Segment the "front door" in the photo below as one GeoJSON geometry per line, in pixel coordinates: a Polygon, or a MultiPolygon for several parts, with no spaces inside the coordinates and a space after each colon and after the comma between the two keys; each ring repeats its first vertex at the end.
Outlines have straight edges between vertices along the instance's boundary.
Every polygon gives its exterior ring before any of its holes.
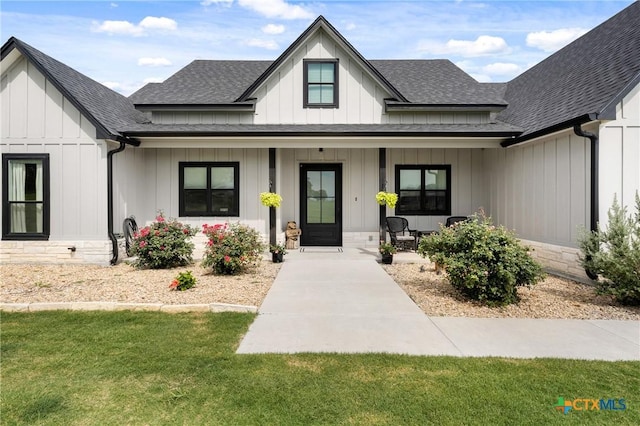
{"type": "Polygon", "coordinates": [[[319,164],[301,164],[300,180],[301,204],[301,228],[302,232],[300,244],[304,246],[342,246],[342,164],[319,164]]]}

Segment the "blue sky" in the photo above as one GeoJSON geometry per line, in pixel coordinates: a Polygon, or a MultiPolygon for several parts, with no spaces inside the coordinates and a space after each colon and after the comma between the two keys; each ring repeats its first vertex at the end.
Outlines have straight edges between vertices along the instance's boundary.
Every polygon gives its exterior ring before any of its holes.
{"type": "Polygon", "coordinates": [[[507,81],[625,8],[635,0],[529,1],[466,0],[440,1],[423,0],[401,1],[318,0],[314,1],[270,0],[218,0],[180,1],[113,0],[109,1],[58,1],[2,0],[0,4],[0,23],[2,43],[14,36],[96,80],[126,95],[130,94],[148,82],[162,81],[195,59],[276,59],[318,15],[324,15],[366,59],[449,59],[479,81],[492,82],[507,81]]]}

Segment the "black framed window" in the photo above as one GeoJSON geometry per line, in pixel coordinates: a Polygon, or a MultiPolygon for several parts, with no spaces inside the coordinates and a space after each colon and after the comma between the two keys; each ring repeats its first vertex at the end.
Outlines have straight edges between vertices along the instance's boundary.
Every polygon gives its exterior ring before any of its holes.
{"type": "Polygon", "coordinates": [[[50,185],[49,154],[33,154],[2,154],[3,165],[2,190],[3,209],[2,238],[6,240],[48,240],[50,231],[50,185]]]}
{"type": "Polygon", "coordinates": [[[304,107],[334,108],[338,108],[338,60],[322,60],[308,59],[303,61],[304,65],[304,107]]]}
{"type": "Polygon", "coordinates": [[[395,208],[396,213],[401,214],[430,215],[451,215],[451,165],[396,165],[395,171],[396,189],[399,198],[395,208]]]}
{"type": "Polygon", "coordinates": [[[179,204],[179,216],[239,216],[239,162],[180,162],[179,167],[179,183],[180,187],[179,204]]]}

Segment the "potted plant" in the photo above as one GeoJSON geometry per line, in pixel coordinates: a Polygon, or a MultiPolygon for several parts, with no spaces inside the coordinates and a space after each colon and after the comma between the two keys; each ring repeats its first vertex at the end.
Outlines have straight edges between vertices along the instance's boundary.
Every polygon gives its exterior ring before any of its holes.
{"type": "Polygon", "coordinates": [[[385,242],[381,242],[379,248],[379,252],[381,253],[382,259],[382,263],[387,264],[391,264],[393,261],[393,256],[397,251],[396,247],[394,246],[390,243],[385,242]]]}
{"type": "Polygon", "coordinates": [[[395,206],[398,200],[398,196],[396,193],[390,192],[381,191],[376,194],[376,200],[378,204],[382,206],[386,205],[391,208],[395,208],[395,206]]]}
{"type": "Polygon", "coordinates": [[[264,206],[271,207],[280,207],[282,201],[282,197],[279,194],[270,192],[263,192],[261,193],[260,194],[260,198],[261,202],[264,206]]]}
{"type": "Polygon", "coordinates": [[[272,254],[272,262],[275,263],[279,263],[283,262],[283,256],[287,254],[286,250],[285,245],[280,243],[275,243],[277,244],[270,245],[269,249],[272,254]]]}

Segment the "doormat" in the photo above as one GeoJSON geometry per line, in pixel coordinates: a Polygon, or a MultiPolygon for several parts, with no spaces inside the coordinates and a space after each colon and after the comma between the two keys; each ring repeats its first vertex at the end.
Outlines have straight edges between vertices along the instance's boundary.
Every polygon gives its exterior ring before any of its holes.
{"type": "Polygon", "coordinates": [[[343,251],[342,247],[300,247],[299,251],[302,253],[343,253],[343,251]]]}

